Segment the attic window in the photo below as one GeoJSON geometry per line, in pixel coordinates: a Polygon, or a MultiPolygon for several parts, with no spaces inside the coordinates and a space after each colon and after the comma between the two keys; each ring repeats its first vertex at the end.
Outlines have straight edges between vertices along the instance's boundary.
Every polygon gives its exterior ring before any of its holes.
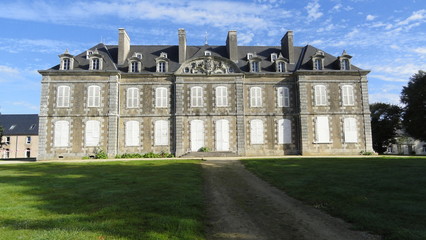
{"type": "Polygon", "coordinates": [[[206,56],[211,56],[211,52],[209,51],[205,51],[204,54],[206,56]]]}
{"type": "Polygon", "coordinates": [[[322,70],[322,60],[320,59],[314,59],[314,69],[317,70],[322,70]]]}
{"type": "Polygon", "coordinates": [[[11,125],[9,129],[9,130],[13,130],[16,126],[17,125],[11,125]]]}
{"type": "Polygon", "coordinates": [[[286,71],[285,66],[285,62],[281,61],[279,61],[276,66],[277,67],[276,71],[277,69],[277,72],[284,72],[286,71]]]}
{"type": "Polygon", "coordinates": [[[141,53],[136,53],[136,57],[140,59],[142,59],[142,57],[143,57],[141,53]]]}
{"type": "Polygon", "coordinates": [[[247,53],[247,60],[249,60],[253,57],[253,53],[247,53]]]}
{"type": "Polygon", "coordinates": [[[89,59],[90,55],[94,54],[93,53],[93,51],[89,50],[87,50],[86,55],[86,59],[89,59]]]}
{"type": "Polygon", "coordinates": [[[99,58],[96,58],[92,59],[92,70],[100,70],[100,60],[99,58]]]}
{"type": "Polygon", "coordinates": [[[160,55],[160,57],[165,58],[167,58],[167,53],[163,52],[161,52],[160,55]]]}
{"type": "Polygon", "coordinates": [[[29,130],[33,130],[35,128],[35,124],[32,124],[29,129],[29,130]]]}
{"type": "Polygon", "coordinates": [[[349,60],[347,59],[342,59],[341,62],[341,70],[350,70],[349,60]]]}
{"type": "Polygon", "coordinates": [[[277,58],[277,54],[275,53],[271,53],[271,62],[274,62],[277,58]]]}

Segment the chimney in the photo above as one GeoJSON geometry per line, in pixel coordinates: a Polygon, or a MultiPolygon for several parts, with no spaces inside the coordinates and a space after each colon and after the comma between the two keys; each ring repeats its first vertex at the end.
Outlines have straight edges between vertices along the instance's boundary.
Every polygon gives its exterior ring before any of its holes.
{"type": "Polygon", "coordinates": [[[226,42],[226,46],[228,53],[229,59],[234,62],[238,62],[238,53],[237,36],[237,32],[234,30],[230,31],[228,31],[228,34],[226,42]]]}
{"type": "Polygon", "coordinates": [[[181,28],[179,29],[178,30],[179,49],[179,62],[180,64],[184,62],[186,59],[186,33],[184,29],[181,28]]]}
{"type": "Polygon", "coordinates": [[[117,61],[118,65],[123,65],[125,62],[129,53],[130,49],[130,39],[126,32],[124,28],[119,28],[119,32],[118,51],[118,57],[117,61]]]}
{"type": "Polygon", "coordinates": [[[288,31],[281,40],[281,51],[284,57],[288,59],[289,61],[289,63],[295,63],[294,55],[293,36],[293,31],[288,31]]]}

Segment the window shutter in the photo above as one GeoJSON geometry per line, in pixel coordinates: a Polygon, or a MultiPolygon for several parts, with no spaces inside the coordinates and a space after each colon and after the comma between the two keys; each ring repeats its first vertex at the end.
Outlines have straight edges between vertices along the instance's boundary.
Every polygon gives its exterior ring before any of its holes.
{"type": "Polygon", "coordinates": [[[127,121],[125,125],[125,145],[128,146],[139,146],[139,130],[140,132],[139,126],[139,122],[135,121],[127,121]]]}
{"type": "Polygon", "coordinates": [[[284,107],[288,107],[290,106],[289,97],[289,89],[286,87],[284,87],[283,90],[283,96],[284,102],[283,100],[284,107]]]}
{"type": "Polygon", "coordinates": [[[319,143],[326,143],[330,142],[329,124],[328,117],[326,116],[318,116],[316,119],[315,129],[316,135],[316,141],[319,143]]]}
{"type": "Polygon", "coordinates": [[[202,107],[203,103],[203,99],[202,92],[203,89],[200,87],[192,87],[191,90],[191,106],[194,107],[202,107]]]}
{"type": "MultiPolygon", "coordinates": [[[[155,95],[156,107],[167,107],[167,88],[158,87],[160,88],[156,88],[155,95]]],[[[192,90],[191,93],[192,95],[192,90]]]]}
{"type": "Polygon", "coordinates": [[[284,88],[282,87],[278,87],[277,90],[277,106],[279,107],[283,107],[284,88]]]}
{"type": "Polygon", "coordinates": [[[284,142],[284,119],[279,119],[277,124],[278,126],[277,135],[278,133],[278,144],[283,144],[284,142]]]}
{"type": "Polygon", "coordinates": [[[342,88],[342,93],[343,105],[353,105],[354,103],[354,98],[353,87],[349,85],[344,85],[342,88]]]}
{"type": "Polygon", "coordinates": [[[281,119],[279,120],[278,121],[278,131],[277,129],[278,135],[278,143],[281,144],[288,144],[292,143],[291,121],[292,120],[286,119],[281,119]]]}
{"type": "Polygon", "coordinates": [[[219,107],[226,107],[228,104],[227,87],[226,87],[221,86],[216,88],[216,106],[219,107]]]}
{"type": "Polygon", "coordinates": [[[56,121],[54,127],[54,146],[57,147],[67,147],[69,144],[69,122],[67,121],[56,121]]]}
{"type": "Polygon", "coordinates": [[[255,119],[250,122],[250,128],[251,132],[250,136],[251,144],[263,144],[264,142],[264,133],[263,124],[262,120],[256,119],[255,119]]]}
{"type": "Polygon", "coordinates": [[[169,135],[168,131],[169,133],[168,121],[164,120],[159,120],[154,122],[154,144],[157,145],[168,145],[169,135]]]}
{"type": "Polygon", "coordinates": [[[100,122],[95,120],[91,120],[86,122],[86,137],[85,135],[86,142],[86,146],[97,146],[99,145],[100,137],[100,122]]]}
{"type": "Polygon", "coordinates": [[[229,151],[229,121],[225,119],[221,119],[221,120],[216,121],[216,150],[219,151],[229,151]]]}
{"type": "Polygon", "coordinates": [[[354,118],[345,118],[344,121],[344,132],[345,142],[351,143],[355,143],[358,142],[357,137],[357,132],[356,119],[354,118]]]}
{"type": "Polygon", "coordinates": [[[316,85],[315,88],[315,105],[326,105],[327,101],[326,92],[326,87],[323,85],[316,85]]]}
{"type": "Polygon", "coordinates": [[[259,87],[253,87],[251,88],[250,89],[250,101],[251,107],[261,107],[262,105],[262,95],[261,88],[259,87]]]}

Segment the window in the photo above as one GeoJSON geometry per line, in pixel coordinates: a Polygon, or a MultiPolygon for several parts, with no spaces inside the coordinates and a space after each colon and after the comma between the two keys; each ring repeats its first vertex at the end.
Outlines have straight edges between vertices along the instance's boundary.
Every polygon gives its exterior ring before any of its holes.
{"type": "Polygon", "coordinates": [[[315,125],[316,143],[330,143],[329,123],[328,117],[326,116],[318,116],[316,119],[315,125]]]}
{"type": "Polygon", "coordinates": [[[136,73],[134,72],[139,72],[138,66],[138,62],[136,61],[132,61],[131,64],[131,72],[136,73]]]}
{"type": "Polygon", "coordinates": [[[3,159],[8,159],[10,156],[10,150],[9,149],[5,149],[3,153],[3,159]]]}
{"type": "Polygon", "coordinates": [[[356,119],[354,118],[345,118],[344,121],[344,139],[345,143],[354,143],[358,142],[357,137],[357,132],[356,119]]]}
{"type": "Polygon", "coordinates": [[[127,108],[137,108],[139,105],[139,89],[137,88],[128,88],[127,91],[127,95],[126,102],[127,108]]]}
{"type": "Polygon", "coordinates": [[[247,60],[249,60],[253,57],[253,53],[247,53],[247,60]]]}
{"type": "Polygon", "coordinates": [[[277,54],[275,53],[271,53],[271,62],[275,61],[277,58],[277,54]]]}
{"type": "Polygon", "coordinates": [[[154,122],[154,145],[158,146],[163,145],[168,145],[169,143],[169,122],[165,120],[159,120],[154,122]]]}
{"type": "Polygon", "coordinates": [[[29,130],[33,130],[34,129],[36,125],[34,124],[32,124],[29,129],[29,130]]]}
{"type": "Polygon", "coordinates": [[[139,145],[140,139],[139,141],[140,131],[139,122],[137,121],[127,121],[125,124],[125,145],[128,146],[139,146],[139,145]]]}
{"type": "Polygon", "coordinates": [[[278,87],[277,90],[277,103],[278,107],[289,107],[290,105],[289,93],[289,89],[286,87],[278,87]]]}
{"type": "Polygon", "coordinates": [[[422,148],[422,152],[424,152],[425,154],[426,150],[426,145],[423,145],[422,148]]]}
{"type": "Polygon", "coordinates": [[[192,87],[191,90],[191,107],[202,107],[203,105],[203,91],[202,87],[192,87]]]}
{"type": "Polygon", "coordinates": [[[15,125],[11,125],[9,129],[10,130],[11,130],[15,129],[16,125],[14,124],[15,125]]]}
{"type": "Polygon", "coordinates": [[[26,139],[26,144],[30,144],[31,142],[31,136],[27,136],[26,139]]]}
{"type": "Polygon", "coordinates": [[[165,61],[161,61],[157,63],[157,72],[166,72],[166,63],[165,61]]]}
{"type": "Polygon", "coordinates": [[[262,89],[259,87],[251,87],[250,90],[250,106],[253,107],[262,107],[262,89]]]}
{"type": "Polygon", "coordinates": [[[278,144],[291,144],[292,142],[292,141],[291,120],[287,119],[279,119],[277,125],[278,123],[277,135],[278,133],[278,144]]]}
{"type": "Polygon", "coordinates": [[[6,137],[5,138],[5,144],[9,145],[11,140],[11,138],[12,137],[8,136],[6,137]]]}
{"type": "Polygon", "coordinates": [[[135,54],[137,58],[142,59],[142,57],[143,57],[141,53],[137,53],[135,54]]]}
{"type": "Polygon", "coordinates": [[[98,86],[89,86],[88,89],[88,107],[99,107],[100,105],[100,87],[98,86]]]}
{"type": "Polygon", "coordinates": [[[25,150],[25,154],[26,158],[30,158],[31,156],[31,152],[30,148],[28,148],[25,150]]]}
{"type": "Polygon", "coordinates": [[[56,121],[54,125],[54,147],[68,147],[69,143],[69,122],[67,121],[56,121]]]}
{"type": "Polygon", "coordinates": [[[349,106],[354,105],[354,97],[353,86],[349,85],[345,85],[343,86],[342,87],[342,96],[343,106],[349,106]]]}
{"type": "Polygon", "coordinates": [[[316,85],[315,88],[315,105],[318,106],[323,106],[327,105],[327,99],[326,86],[322,85],[316,85]]]}
{"type": "Polygon", "coordinates": [[[204,54],[206,56],[211,56],[211,52],[209,51],[205,51],[204,54]]]}
{"type": "Polygon", "coordinates": [[[277,72],[285,72],[285,62],[281,62],[281,61],[277,63],[277,72]]]}
{"type": "Polygon", "coordinates": [[[341,62],[341,70],[350,70],[350,66],[349,61],[348,59],[342,59],[341,62]]]}
{"type": "Polygon", "coordinates": [[[252,61],[251,64],[251,72],[260,72],[260,66],[259,68],[260,63],[257,61],[252,61]]]}
{"type": "Polygon", "coordinates": [[[216,99],[216,107],[227,107],[228,105],[228,98],[227,87],[221,86],[217,87],[216,87],[215,91],[216,99]]]}
{"type": "Polygon", "coordinates": [[[168,89],[163,87],[159,87],[155,89],[155,106],[158,108],[167,108],[168,106],[168,89]]]}
{"type": "Polygon", "coordinates": [[[95,120],[90,120],[86,122],[85,133],[85,146],[98,146],[100,141],[100,122],[95,120]]]}
{"type": "Polygon", "coordinates": [[[90,59],[89,58],[93,53],[93,51],[89,50],[86,52],[86,59],[90,59]]]}
{"type": "Polygon", "coordinates": [[[92,70],[100,70],[100,59],[98,58],[93,58],[92,61],[92,70]]]}
{"type": "Polygon", "coordinates": [[[322,70],[322,59],[314,59],[314,70],[322,70]]]}
{"type": "Polygon", "coordinates": [[[57,92],[57,107],[69,107],[70,99],[70,87],[68,86],[59,86],[57,92]]]}
{"type": "Polygon", "coordinates": [[[69,70],[70,68],[70,59],[68,58],[64,58],[63,60],[63,64],[62,69],[65,70],[69,70]]]}
{"type": "Polygon", "coordinates": [[[255,119],[250,121],[250,143],[253,144],[264,144],[264,134],[263,121],[259,119],[255,119]]]}

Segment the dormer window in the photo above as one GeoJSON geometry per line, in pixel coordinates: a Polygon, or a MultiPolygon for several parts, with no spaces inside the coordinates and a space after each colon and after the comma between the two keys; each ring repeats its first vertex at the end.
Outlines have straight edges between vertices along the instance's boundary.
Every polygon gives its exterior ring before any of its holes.
{"type": "Polygon", "coordinates": [[[92,68],[90,69],[95,70],[100,70],[100,63],[99,58],[93,58],[92,61],[92,68]]]}
{"type": "Polygon", "coordinates": [[[160,57],[156,58],[156,72],[162,72],[160,73],[168,72],[168,61],[169,61],[167,57],[167,53],[162,52],[161,54],[160,52],[160,57]]]}
{"type": "Polygon", "coordinates": [[[139,72],[138,63],[139,62],[134,61],[132,62],[131,63],[131,72],[139,72]]]}
{"type": "Polygon", "coordinates": [[[286,72],[285,64],[286,66],[285,62],[281,61],[280,61],[276,63],[277,71],[278,72],[286,72]]]}
{"type": "Polygon", "coordinates": [[[73,55],[72,55],[66,50],[63,54],[59,55],[60,59],[60,70],[72,70],[73,68],[74,59],[73,55]]]}
{"type": "Polygon", "coordinates": [[[95,50],[89,57],[90,61],[89,68],[91,70],[102,70],[103,68],[103,64],[102,57],[101,53],[100,55],[97,49],[95,49],[95,50]]]}
{"type": "Polygon", "coordinates": [[[247,60],[251,60],[253,56],[253,53],[247,53],[247,60]]]}
{"type": "Polygon", "coordinates": [[[250,66],[250,71],[253,72],[260,72],[260,62],[258,61],[251,61],[250,66]]]}
{"type": "Polygon", "coordinates": [[[135,57],[139,59],[142,59],[143,57],[141,53],[135,53],[135,57]]]}
{"type": "Polygon", "coordinates": [[[161,58],[167,58],[168,57],[167,53],[163,52],[161,52],[160,55],[161,58]]]}
{"type": "Polygon", "coordinates": [[[275,53],[271,53],[271,62],[274,62],[277,58],[277,54],[275,53]]]}
{"type": "Polygon", "coordinates": [[[89,58],[93,53],[93,51],[89,50],[87,50],[86,53],[86,59],[90,59],[89,58]]]}
{"type": "Polygon", "coordinates": [[[211,52],[209,51],[204,51],[204,55],[207,56],[211,56],[211,52]]]}
{"type": "Polygon", "coordinates": [[[315,54],[310,58],[312,58],[313,70],[323,70],[324,66],[324,61],[325,55],[324,57],[324,52],[317,50],[315,54]]]}
{"type": "Polygon", "coordinates": [[[340,70],[351,70],[351,68],[350,59],[353,57],[351,56],[350,55],[345,52],[347,51],[343,51],[342,55],[338,57],[339,64],[340,66],[340,70]]]}
{"type": "Polygon", "coordinates": [[[164,61],[159,61],[157,64],[157,72],[166,72],[166,62],[164,61]]]}
{"type": "Polygon", "coordinates": [[[314,62],[314,69],[317,70],[322,70],[322,63],[321,59],[315,59],[314,62]]]}

